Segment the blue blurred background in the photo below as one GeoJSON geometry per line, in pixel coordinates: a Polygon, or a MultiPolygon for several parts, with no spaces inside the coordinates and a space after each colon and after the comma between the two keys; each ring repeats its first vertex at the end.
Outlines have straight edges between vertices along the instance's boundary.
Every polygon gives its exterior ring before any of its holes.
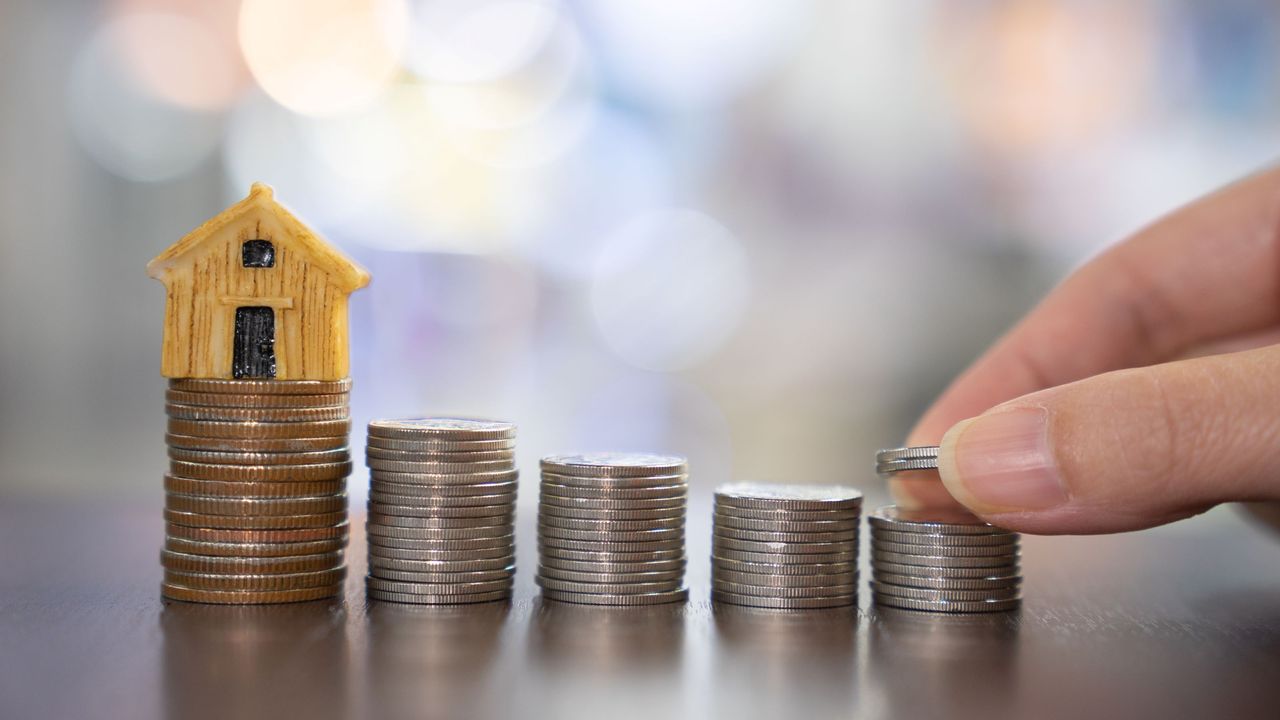
{"type": "MultiPolygon", "coordinates": [[[[1165,211],[1269,162],[1278,143],[1280,6],[1258,0],[1075,1],[651,0],[242,0],[0,0],[0,492],[158,497],[165,460],[159,349],[164,290],[143,274],[145,261],[263,180],[281,201],[373,271],[373,284],[352,298],[354,401],[356,419],[450,412],[517,420],[525,473],[544,452],[590,449],[655,449],[689,454],[696,486],[736,479],[850,483],[879,492],[869,461],[875,447],[897,442],[937,390],[1075,264],[1165,211]]],[[[366,480],[357,472],[351,493],[361,498],[366,480]]]]}

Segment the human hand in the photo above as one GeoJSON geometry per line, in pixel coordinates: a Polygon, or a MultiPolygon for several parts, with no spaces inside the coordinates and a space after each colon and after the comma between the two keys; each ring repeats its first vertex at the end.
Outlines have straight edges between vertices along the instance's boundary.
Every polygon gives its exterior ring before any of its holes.
{"type": "Polygon", "coordinates": [[[1280,324],[1280,170],[1272,170],[1242,181],[1178,211],[1114,247],[1077,270],[949,387],[909,435],[909,445],[940,444],[941,485],[931,473],[901,473],[889,481],[897,502],[910,507],[953,507],[957,501],[987,521],[1012,529],[1036,533],[1102,533],[1143,528],[1190,516],[1221,502],[1243,500],[1280,501],[1280,345],[1270,345],[1280,324]]]}

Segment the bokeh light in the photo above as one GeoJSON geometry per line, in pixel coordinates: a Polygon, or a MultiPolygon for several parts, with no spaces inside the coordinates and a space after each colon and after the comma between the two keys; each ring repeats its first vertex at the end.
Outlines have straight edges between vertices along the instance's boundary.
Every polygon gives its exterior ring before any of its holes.
{"type": "Polygon", "coordinates": [[[634,366],[654,370],[674,370],[691,366],[714,352],[736,327],[746,308],[750,290],[747,258],[738,241],[724,226],[702,213],[681,209],[651,211],[628,222],[607,240],[600,254],[590,296],[598,330],[611,349],[634,366]]]}
{"type": "Polygon", "coordinates": [[[270,96],[293,111],[309,115],[322,115],[358,109],[375,100],[399,71],[408,25],[408,9],[403,0],[243,0],[238,31],[244,56],[255,79],[270,96]]]}
{"type": "Polygon", "coordinates": [[[494,80],[520,68],[539,52],[561,22],[559,3],[546,0],[419,0],[411,5],[410,41],[406,57],[406,65],[421,76],[446,83],[473,83],[494,80]]]}

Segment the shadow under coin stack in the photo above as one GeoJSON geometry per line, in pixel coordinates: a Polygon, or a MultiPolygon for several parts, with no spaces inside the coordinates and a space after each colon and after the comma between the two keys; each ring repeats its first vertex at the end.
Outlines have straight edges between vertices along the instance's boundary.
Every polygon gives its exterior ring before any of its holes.
{"type": "Polygon", "coordinates": [[[163,597],[175,600],[229,604],[279,603],[312,600],[339,595],[346,572],[344,553],[348,538],[346,480],[352,468],[348,446],[350,380],[325,381],[173,379],[166,394],[170,471],[166,476],[166,537],[161,559],[164,568],[163,597]]]}
{"type": "Polygon", "coordinates": [[[852,605],[856,602],[859,527],[863,495],[855,489],[829,486],[807,486],[741,483],[722,486],[715,493],[712,560],[712,601],[730,604],[775,609],[810,609],[852,605]]]}
{"type": "MultiPolygon", "coordinates": [[[[1021,581],[1019,562],[1019,534],[993,526],[960,509],[908,510],[889,505],[870,515],[873,579],[871,586],[876,604],[911,610],[959,613],[997,612],[1017,609],[1021,600],[1021,581]]],[[[881,451],[877,456],[877,471],[883,475],[907,471],[936,470],[938,447],[916,447],[881,451]]]]}
{"type": "Polygon", "coordinates": [[[598,453],[578,455],[553,455],[542,458],[538,534],[540,563],[536,580],[545,599],[581,604],[630,606],[687,601],[688,591],[684,584],[688,468],[685,458],[644,454],[598,453]]]}
{"type": "Polygon", "coordinates": [[[496,601],[511,598],[514,572],[514,521],[518,474],[514,457],[516,426],[505,422],[452,418],[428,418],[407,420],[375,420],[368,425],[367,458],[371,478],[367,528],[369,574],[366,581],[369,598],[402,603],[445,605],[496,601]]]}

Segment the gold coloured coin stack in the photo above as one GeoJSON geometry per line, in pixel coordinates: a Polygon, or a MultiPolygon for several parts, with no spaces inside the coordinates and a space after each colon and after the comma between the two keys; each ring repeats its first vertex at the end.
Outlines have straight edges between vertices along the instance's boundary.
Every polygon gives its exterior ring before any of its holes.
{"type": "Polygon", "coordinates": [[[346,573],[344,553],[348,538],[346,480],[352,468],[348,445],[350,422],[348,403],[351,380],[321,381],[173,379],[166,394],[167,443],[171,469],[164,479],[166,493],[163,597],[175,600],[229,604],[259,604],[313,600],[339,595],[346,573]]]}
{"type": "Polygon", "coordinates": [[[728,604],[777,609],[811,609],[853,605],[856,601],[858,577],[858,538],[863,495],[855,489],[841,487],[740,483],[722,486],[715,492],[712,563],[712,600],[728,604]]]}
{"type": "Polygon", "coordinates": [[[405,420],[375,420],[368,425],[367,458],[371,479],[367,527],[369,574],[366,580],[368,597],[378,600],[416,604],[447,605],[495,601],[511,598],[515,566],[514,521],[518,476],[514,456],[516,425],[504,422],[455,418],[425,418],[405,420]]]}
{"type": "Polygon", "coordinates": [[[643,454],[599,453],[545,456],[541,461],[538,537],[540,563],[536,580],[545,599],[581,604],[625,606],[651,605],[687,601],[685,535],[688,483],[687,461],[681,457],[643,454]]]}
{"type": "MultiPolygon", "coordinates": [[[[960,509],[909,510],[889,505],[870,515],[873,578],[871,587],[876,604],[911,610],[954,613],[1009,611],[1021,606],[1019,534],[991,525],[960,509]]],[[[877,472],[885,476],[900,472],[937,470],[938,446],[923,446],[881,450],[877,455],[877,472]]]]}

